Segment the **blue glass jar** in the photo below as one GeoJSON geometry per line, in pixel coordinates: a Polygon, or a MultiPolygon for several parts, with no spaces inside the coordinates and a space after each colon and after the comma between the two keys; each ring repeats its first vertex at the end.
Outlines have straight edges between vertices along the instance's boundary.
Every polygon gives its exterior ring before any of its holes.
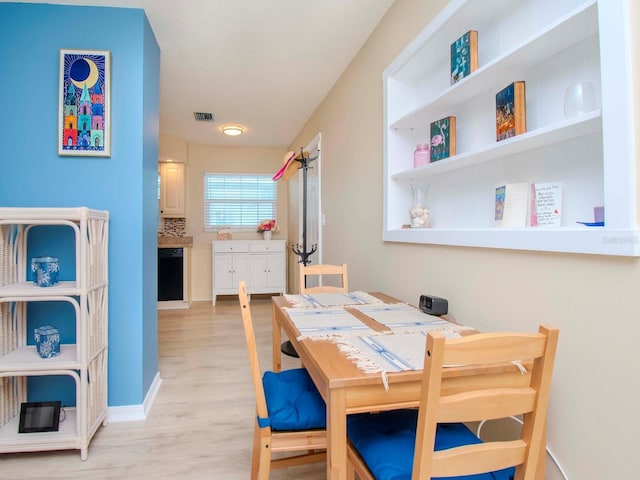
{"type": "Polygon", "coordinates": [[[59,261],[58,257],[46,256],[40,256],[38,257],[33,257],[31,263],[31,270],[33,274],[33,282],[40,287],[49,287],[58,283],[59,269],[59,261]]]}

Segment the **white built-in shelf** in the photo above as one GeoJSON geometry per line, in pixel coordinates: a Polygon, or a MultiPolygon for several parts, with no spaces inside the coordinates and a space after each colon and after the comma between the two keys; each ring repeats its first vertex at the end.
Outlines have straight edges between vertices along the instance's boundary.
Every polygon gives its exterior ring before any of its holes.
{"type": "Polygon", "coordinates": [[[417,125],[428,124],[434,120],[448,115],[448,111],[457,106],[472,99],[494,87],[506,78],[517,78],[531,66],[551,57],[579,42],[598,33],[598,18],[596,0],[591,0],[559,18],[497,57],[482,65],[468,77],[458,82],[396,120],[390,119],[390,126],[395,129],[406,128],[413,128],[417,125]]]}
{"type": "Polygon", "coordinates": [[[436,228],[424,229],[397,229],[386,231],[385,241],[412,243],[423,243],[427,244],[523,250],[542,250],[550,252],[567,252],[589,254],[604,254],[624,256],[640,256],[640,245],[634,236],[629,231],[613,231],[598,227],[589,227],[578,225],[574,227],[548,228],[505,228],[441,229],[436,228]]]}
{"type": "Polygon", "coordinates": [[[636,173],[635,116],[633,108],[634,89],[629,70],[635,60],[627,33],[632,26],[624,3],[601,0],[530,0],[526,2],[452,0],[383,71],[384,97],[384,167],[383,240],[392,242],[627,256],[640,256],[640,230],[638,226],[636,173]],[[559,181],[562,185],[562,221],[560,227],[501,228],[494,226],[495,186],[513,182],[542,183],[559,181]],[[526,81],[527,132],[502,141],[495,141],[495,93],[516,80],[526,81]],[[456,155],[413,169],[413,153],[416,145],[430,142],[429,124],[447,116],[456,116],[456,155]],[[449,80],[450,45],[468,30],[478,30],[478,69],[452,86],[449,80]],[[563,104],[566,87],[581,82],[591,82],[596,92],[596,110],[566,119],[563,104]],[[431,228],[405,228],[411,221],[412,187],[428,188],[425,204],[431,211],[431,228]],[[594,206],[605,208],[605,227],[588,227],[577,223],[593,221],[594,206]]]}
{"type": "Polygon", "coordinates": [[[415,179],[424,178],[452,171],[469,167],[524,152],[548,146],[571,139],[589,135],[596,134],[601,129],[601,110],[597,110],[578,117],[553,124],[513,137],[497,142],[492,142],[474,150],[470,151],[420,167],[407,170],[391,175],[392,180],[415,179]]]}

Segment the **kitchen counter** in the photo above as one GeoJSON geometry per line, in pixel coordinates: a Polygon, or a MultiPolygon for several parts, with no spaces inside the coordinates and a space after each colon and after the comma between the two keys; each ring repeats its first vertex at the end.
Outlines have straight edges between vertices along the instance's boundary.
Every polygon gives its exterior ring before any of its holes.
{"type": "Polygon", "coordinates": [[[170,236],[163,236],[159,235],[158,238],[158,248],[178,248],[193,247],[193,237],[191,236],[178,237],[170,236]]]}

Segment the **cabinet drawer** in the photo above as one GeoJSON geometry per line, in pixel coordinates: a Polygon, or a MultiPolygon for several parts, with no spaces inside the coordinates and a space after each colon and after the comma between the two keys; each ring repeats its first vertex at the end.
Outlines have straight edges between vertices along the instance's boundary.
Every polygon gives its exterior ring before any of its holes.
{"type": "Polygon", "coordinates": [[[249,252],[249,244],[246,242],[222,241],[219,242],[215,241],[213,243],[213,253],[228,253],[249,252]]]}
{"type": "Polygon", "coordinates": [[[281,252],[285,252],[285,242],[281,241],[270,241],[264,240],[262,241],[254,242],[250,244],[250,251],[253,253],[262,253],[281,252]]]}

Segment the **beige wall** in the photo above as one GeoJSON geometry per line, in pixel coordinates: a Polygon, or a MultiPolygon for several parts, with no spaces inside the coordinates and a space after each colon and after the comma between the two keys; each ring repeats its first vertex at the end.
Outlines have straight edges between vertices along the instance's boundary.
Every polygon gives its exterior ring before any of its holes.
{"type": "MultiPolygon", "coordinates": [[[[194,240],[192,252],[191,271],[191,296],[193,301],[211,300],[211,241],[216,239],[216,232],[203,232],[203,176],[205,172],[250,173],[266,173],[273,174],[280,168],[285,149],[269,147],[242,148],[226,147],[215,147],[190,144],[188,165],[186,167],[186,181],[187,235],[192,235],[194,240]]],[[[272,237],[275,239],[286,239],[287,234],[286,221],[287,189],[285,184],[279,181],[278,190],[278,218],[282,220],[279,226],[281,230],[272,237]]],[[[233,232],[233,239],[259,239],[255,230],[244,232],[233,232]]]]}
{"type": "Polygon", "coordinates": [[[169,161],[181,163],[188,163],[188,144],[186,140],[167,134],[160,134],[159,139],[158,153],[160,161],[169,161]]]}
{"type": "MultiPolygon", "coordinates": [[[[572,480],[636,478],[640,465],[634,454],[638,423],[636,409],[640,398],[639,361],[640,308],[636,302],[640,291],[640,259],[630,258],[386,243],[382,243],[382,71],[444,5],[446,1],[398,0],[393,6],[344,74],[291,145],[303,145],[322,131],[323,161],[323,209],[327,219],[324,231],[324,260],[329,263],[348,262],[350,286],[355,290],[381,290],[415,304],[422,292],[447,297],[452,314],[461,322],[485,330],[510,329],[532,331],[542,322],[559,326],[561,335],[549,412],[549,445],[572,480]]],[[[547,477],[552,480],[562,478],[550,463],[547,477]]],[[[637,19],[639,7],[633,5],[633,14],[637,19]]]]}

